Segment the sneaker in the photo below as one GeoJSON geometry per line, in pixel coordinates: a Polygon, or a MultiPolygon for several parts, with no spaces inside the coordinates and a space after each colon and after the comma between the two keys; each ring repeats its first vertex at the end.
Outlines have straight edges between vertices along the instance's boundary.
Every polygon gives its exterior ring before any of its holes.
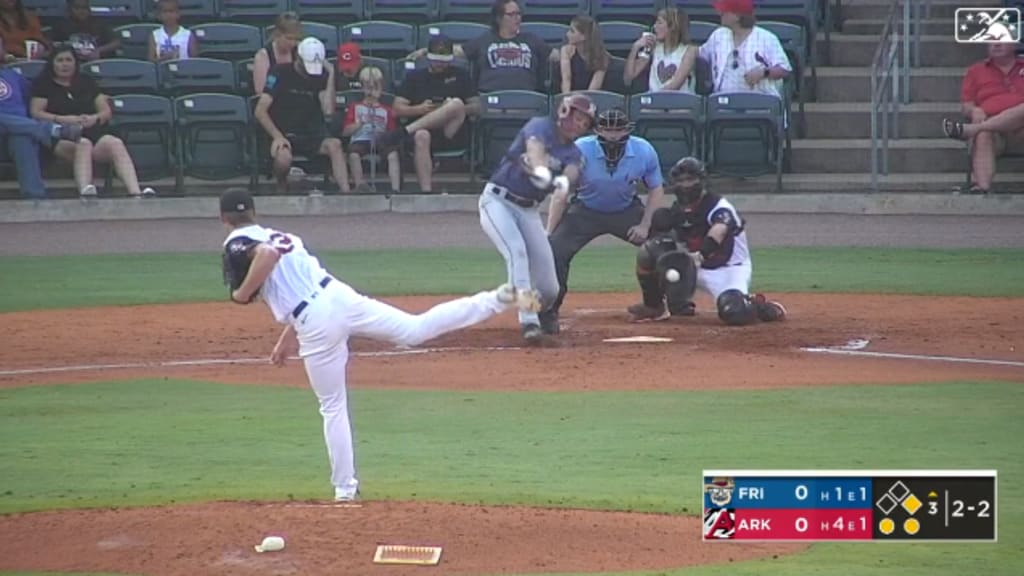
{"type": "Polygon", "coordinates": [[[89,184],[82,188],[79,195],[83,198],[93,198],[97,196],[97,189],[95,185],[89,184]]]}
{"type": "Polygon", "coordinates": [[[782,304],[778,302],[768,300],[763,294],[757,294],[752,298],[757,316],[763,322],[772,322],[783,321],[786,316],[786,310],[782,304]]]}
{"type": "Polygon", "coordinates": [[[358,489],[354,490],[336,488],[335,493],[335,502],[353,502],[359,500],[359,493],[358,489]]]}
{"type": "Polygon", "coordinates": [[[695,303],[691,302],[688,302],[679,306],[669,306],[669,312],[672,317],[691,317],[696,316],[695,303]]]}
{"type": "Polygon", "coordinates": [[[533,289],[525,290],[519,290],[512,285],[507,283],[500,286],[496,289],[497,298],[501,303],[509,305],[515,305],[521,310],[529,312],[539,312],[541,308],[541,301],[539,293],[533,289]]]}
{"type": "Polygon", "coordinates": [[[538,324],[534,324],[527,324],[522,327],[522,335],[525,341],[530,344],[536,344],[541,342],[544,336],[544,332],[538,324]]]}
{"type": "Polygon", "coordinates": [[[630,316],[629,322],[644,322],[659,321],[667,319],[670,315],[664,304],[657,307],[651,307],[641,303],[630,306],[627,310],[630,316]]]}
{"type": "Polygon", "coordinates": [[[540,321],[540,326],[544,334],[551,335],[557,335],[560,331],[559,316],[557,312],[551,311],[540,313],[539,317],[540,321]]]}
{"type": "Polygon", "coordinates": [[[152,187],[147,187],[142,190],[141,194],[143,197],[150,198],[155,197],[157,193],[156,192],[152,187]]]}

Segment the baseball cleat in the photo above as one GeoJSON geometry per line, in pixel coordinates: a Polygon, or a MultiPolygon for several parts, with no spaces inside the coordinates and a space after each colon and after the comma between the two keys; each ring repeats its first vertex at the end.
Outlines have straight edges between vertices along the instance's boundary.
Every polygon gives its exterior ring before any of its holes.
{"type": "Polygon", "coordinates": [[[344,489],[340,488],[336,488],[334,502],[352,502],[358,500],[359,496],[358,489],[354,490],[344,489]]]}
{"type": "Polygon", "coordinates": [[[515,305],[521,310],[529,312],[539,312],[542,307],[540,295],[536,290],[530,289],[522,290],[517,288],[510,284],[504,284],[496,290],[497,297],[500,302],[509,305],[515,305]]]}
{"type": "Polygon", "coordinates": [[[629,322],[646,322],[666,320],[670,315],[664,304],[657,307],[652,307],[641,303],[630,306],[627,310],[630,316],[629,322]]]}
{"type": "Polygon", "coordinates": [[[557,335],[560,331],[559,317],[557,312],[552,312],[544,312],[539,315],[541,330],[548,335],[557,335]]]}
{"type": "Polygon", "coordinates": [[[534,324],[527,324],[522,327],[522,334],[527,343],[533,344],[537,344],[541,342],[544,336],[544,332],[538,324],[534,324]]]}
{"type": "Polygon", "coordinates": [[[756,313],[759,319],[764,322],[770,322],[783,321],[786,316],[786,310],[782,304],[778,302],[769,300],[762,294],[756,294],[753,298],[756,313]]]}
{"type": "Polygon", "coordinates": [[[691,302],[687,302],[677,306],[669,306],[669,312],[672,317],[692,317],[696,315],[695,303],[691,302]]]}

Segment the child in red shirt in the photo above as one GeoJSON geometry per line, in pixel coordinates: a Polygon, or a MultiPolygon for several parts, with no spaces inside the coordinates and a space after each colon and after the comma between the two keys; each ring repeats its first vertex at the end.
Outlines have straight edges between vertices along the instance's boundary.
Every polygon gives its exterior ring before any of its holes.
{"type": "Polygon", "coordinates": [[[380,98],[383,91],[383,73],[378,67],[369,66],[362,69],[358,76],[363,88],[364,96],[363,101],[350,103],[347,108],[342,135],[350,138],[349,153],[349,163],[357,193],[371,191],[371,187],[365,181],[362,168],[362,161],[368,154],[375,154],[377,158],[386,157],[392,193],[399,193],[401,164],[397,147],[377,147],[374,142],[382,135],[397,128],[397,118],[392,107],[381,103],[380,98]]]}

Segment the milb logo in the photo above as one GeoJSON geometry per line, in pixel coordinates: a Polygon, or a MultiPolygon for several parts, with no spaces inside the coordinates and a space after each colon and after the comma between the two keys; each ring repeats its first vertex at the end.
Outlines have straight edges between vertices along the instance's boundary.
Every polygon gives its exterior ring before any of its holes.
{"type": "Polygon", "coordinates": [[[1021,10],[1017,8],[958,8],[955,12],[955,38],[958,43],[1012,43],[1021,41],[1021,10]]]}
{"type": "Polygon", "coordinates": [[[707,539],[732,539],[735,535],[736,528],[735,513],[735,509],[731,508],[710,508],[705,511],[703,523],[704,527],[704,537],[707,539]]]}

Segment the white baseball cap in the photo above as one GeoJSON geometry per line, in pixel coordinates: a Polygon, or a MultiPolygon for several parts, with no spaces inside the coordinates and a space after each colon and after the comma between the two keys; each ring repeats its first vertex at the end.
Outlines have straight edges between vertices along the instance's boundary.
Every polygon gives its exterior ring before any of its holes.
{"type": "Polygon", "coordinates": [[[307,73],[314,75],[319,75],[323,72],[325,56],[325,48],[322,42],[318,39],[314,37],[307,37],[301,41],[297,49],[298,55],[307,73]]]}

